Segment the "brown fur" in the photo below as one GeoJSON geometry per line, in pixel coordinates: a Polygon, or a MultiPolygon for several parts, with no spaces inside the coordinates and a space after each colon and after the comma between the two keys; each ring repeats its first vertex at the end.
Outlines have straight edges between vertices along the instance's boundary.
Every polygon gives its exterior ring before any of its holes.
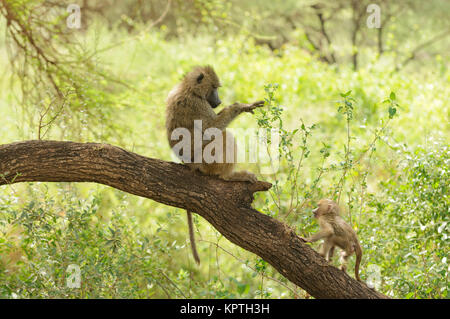
{"type": "MultiPolygon", "coordinates": [[[[177,128],[185,128],[189,130],[191,134],[191,163],[185,163],[193,170],[198,170],[207,175],[213,175],[225,180],[236,181],[243,181],[256,182],[255,175],[246,171],[236,172],[233,171],[236,160],[237,152],[234,137],[226,129],[233,119],[243,112],[252,112],[257,107],[263,106],[264,102],[260,101],[250,104],[235,103],[225,108],[220,112],[216,114],[207,99],[208,96],[221,85],[218,77],[211,66],[198,66],[188,73],[179,84],[172,89],[167,98],[166,121],[166,128],[170,146],[172,147],[179,142],[171,139],[172,132],[177,128]],[[215,149],[216,152],[222,152],[223,162],[217,163],[206,163],[203,158],[201,163],[194,163],[194,144],[193,140],[194,132],[194,120],[202,120],[202,135],[207,128],[216,128],[222,131],[223,145],[222,151],[215,149]],[[230,152],[234,152],[233,161],[226,161],[227,156],[230,152]]],[[[191,244],[194,257],[198,264],[200,261],[195,246],[192,225],[192,217],[188,211],[188,220],[191,244]]],[[[202,143],[202,154],[205,147],[210,141],[207,141],[202,143]]]]}
{"type": "Polygon", "coordinates": [[[311,237],[303,240],[307,242],[314,242],[321,239],[325,239],[320,254],[328,261],[330,261],[333,255],[335,246],[336,246],[342,249],[341,256],[341,269],[345,271],[347,267],[348,259],[351,255],[356,254],[355,272],[355,276],[357,280],[361,281],[359,275],[359,270],[362,254],[362,250],[356,234],[350,225],[346,223],[339,213],[339,207],[336,202],[328,199],[321,199],[318,206],[313,212],[316,219],[317,217],[320,228],[320,231],[311,237]]]}

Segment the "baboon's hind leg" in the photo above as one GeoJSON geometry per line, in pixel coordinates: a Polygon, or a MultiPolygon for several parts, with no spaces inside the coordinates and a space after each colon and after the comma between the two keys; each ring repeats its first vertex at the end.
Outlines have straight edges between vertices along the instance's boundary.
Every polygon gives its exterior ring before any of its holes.
{"type": "Polygon", "coordinates": [[[351,254],[345,251],[343,251],[341,252],[340,261],[341,265],[340,268],[341,270],[346,271],[347,269],[348,260],[351,254]]]}
{"type": "Polygon", "coordinates": [[[328,261],[331,261],[334,254],[334,252],[335,246],[332,246],[329,251],[328,257],[328,261]]]}

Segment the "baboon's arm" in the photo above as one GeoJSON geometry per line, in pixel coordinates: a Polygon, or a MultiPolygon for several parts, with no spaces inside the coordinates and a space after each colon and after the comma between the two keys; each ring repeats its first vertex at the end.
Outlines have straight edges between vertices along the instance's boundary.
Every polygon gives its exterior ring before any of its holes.
{"type": "Polygon", "coordinates": [[[326,227],[322,229],[317,233],[305,240],[308,242],[314,242],[332,235],[333,233],[333,229],[330,227],[326,227]]]}
{"type": "Polygon", "coordinates": [[[260,101],[253,103],[249,104],[239,103],[235,103],[225,108],[221,111],[214,117],[206,121],[206,127],[214,127],[223,130],[239,115],[244,112],[248,112],[253,113],[253,110],[258,107],[262,107],[264,105],[264,101],[260,101]]]}
{"type": "Polygon", "coordinates": [[[212,127],[217,128],[220,130],[224,130],[238,115],[242,113],[242,112],[238,106],[238,104],[234,104],[225,108],[221,111],[209,121],[206,123],[208,127],[212,127]]]}

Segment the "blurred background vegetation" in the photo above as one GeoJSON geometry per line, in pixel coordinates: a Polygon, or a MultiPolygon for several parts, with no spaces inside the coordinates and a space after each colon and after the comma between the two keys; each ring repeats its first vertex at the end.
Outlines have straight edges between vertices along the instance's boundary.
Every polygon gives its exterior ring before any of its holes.
{"type": "MultiPolygon", "coordinates": [[[[81,29],[67,28],[69,1],[31,0],[1,0],[0,5],[0,144],[30,139],[47,139],[110,143],[147,156],[174,161],[164,130],[165,97],[186,71],[198,64],[213,64],[223,84],[220,93],[225,105],[265,98],[268,105],[254,116],[243,116],[232,123],[233,128],[281,128],[282,136],[280,171],[259,177],[275,184],[270,192],[258,194],[253,207],[290,225],[301,235],[307,235],[319,229],[310,214],[317,200],[326,196],[339,199],[345,219],[356,229],[363,248],[362,279],[374,283],[379,291],[397,298],[449,298],[449,125],[450,72],[449,67],[450,41],[449,2],[445,0],[360,1],[356,0],[315,1],[311,0],[267,1],[172,0],[76,1],[81,9],[81,29]],[[381,7],[381,28],[367,28],[367,6],[373,2],[381,7]]],[[[202,265],[198,268],[191,259],[185,212],[97,184],[31,183],[0,187],[0,298],[306,298],[306,292],[290,283],[263,260],[230,243],[200,217],[194,217],[202,265]],[[66,286],[69,264],[79,265],[82,275],[80,289],[66,286]]],[[[257,173],[258,165],[241,165],[257,173]]]]}

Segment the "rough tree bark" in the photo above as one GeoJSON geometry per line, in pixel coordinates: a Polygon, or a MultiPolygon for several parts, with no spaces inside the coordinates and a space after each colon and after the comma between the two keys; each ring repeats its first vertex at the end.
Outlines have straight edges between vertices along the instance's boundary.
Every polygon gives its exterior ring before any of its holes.
{"type": "Polygon", "coordinates": [[[346,273],[329,264],[318,254],[301,240],[291,228],[275,219],[261,213],[251,207],[254,192],[268,190],[271,183],[261,182],[253,184],[242,182],[228,182],[216,178],[193,173],[183,165],[145,157],[107,144],[63,142],[57,141],[26,141],[10,144],[0,145],[0,185],[34,181],[49,182],[91,182],[104,184],[126,192],[151,199],[164,204],[189,210],[203,217],[228,239],[235,244],[259,256],[269,263],[284,276],[316,298],[388,298],[352,278],[346,273]]]}

